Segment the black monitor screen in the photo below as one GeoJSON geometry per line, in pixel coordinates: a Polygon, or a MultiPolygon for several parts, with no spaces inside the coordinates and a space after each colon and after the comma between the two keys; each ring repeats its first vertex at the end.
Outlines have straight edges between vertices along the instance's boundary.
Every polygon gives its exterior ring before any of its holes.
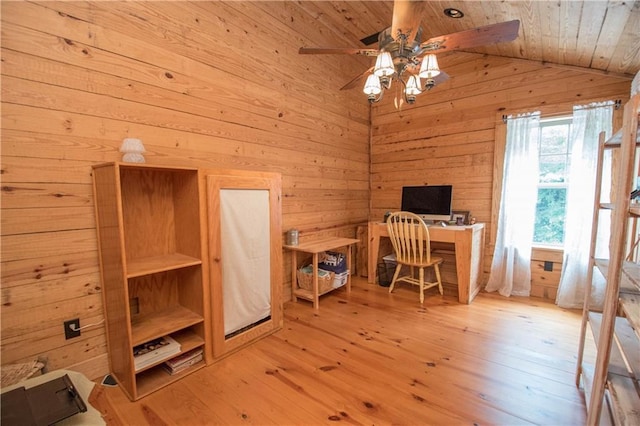
{"type": "Polygon", "coordinates": [[[451,216],[452,192],[452,185],[429,185],[427,186],[406,186],[402,188],[402,195],[401,210],[411,212],[421,216],[425,220],[436,220],[448,221],[451,216]]]}

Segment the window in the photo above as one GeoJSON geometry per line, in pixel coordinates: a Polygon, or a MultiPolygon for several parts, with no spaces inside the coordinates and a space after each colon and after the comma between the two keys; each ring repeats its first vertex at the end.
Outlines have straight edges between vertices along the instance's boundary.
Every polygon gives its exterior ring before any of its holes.
{"type": "MultiPolygon", "coordinates": [[[[486,291],[499,291],[504,296],[530,294],[531,256],[533,247],[545,246],[564,252],[562,273],[557,298],[558,305],[564,307],[582,306],[584,285],[589,269],[594,189],[599,185],[607,194],[608,181],[596,182],[600,132],[611,135],[614,102],[607,101],[574,107],[564,118],[542,119],[538,110],[505,117],[506,129],[501,126],[496,128],[501,140],[505,141],[503,154],[497,150],[503,147],[496,145],[496,153],[503,155],[503,177],[492,265],[486,291]]],[[[595,244],[596,252],[604,252],[608,238],[601,232],[604,244],[595,244]]],[[[607,215],[598,216],[603,222],[608,219],[607,215]]],[[[605,155],[602,159],[605,166],[609,159],[605,155]]],[[[608,230],[609,226],[602,226],[600,230],[608,230]]],[[[604,173],[603,178],[611,174],[604,173]]]]}
{"type": "Polygon", "coordinates": [[[539,171],[538,192],[535,217],[534,236],[533,243],[540,245],[562,246],[564,239],[569,166],[571,155],[569,141],[572,121],[571,117],[540,120],[539,145],[539,171]]]}

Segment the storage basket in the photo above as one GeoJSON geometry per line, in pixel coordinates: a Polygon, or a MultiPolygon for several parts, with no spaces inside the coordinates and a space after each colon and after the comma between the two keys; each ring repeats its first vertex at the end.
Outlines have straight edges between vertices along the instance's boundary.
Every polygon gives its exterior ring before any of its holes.
{"type": "MultiPolygon", "coordinates": [[[[297,270],[297,276],[298,286],[302,289],[310,291],[313,291],[313,270],[311,265],[309,265],[297,270]]],[[[318,272],[318,292],[321,293],[331,290],[333,287],[334,275],[336,275],[332,272],[319,269],[318,272]]]]}

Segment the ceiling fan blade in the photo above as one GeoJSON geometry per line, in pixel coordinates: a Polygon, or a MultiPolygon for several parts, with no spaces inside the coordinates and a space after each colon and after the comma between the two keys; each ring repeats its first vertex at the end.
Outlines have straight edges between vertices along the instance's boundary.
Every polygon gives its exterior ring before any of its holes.
{"type": "Polygon", "coordinates": [[[299,49],[299,54],[348,54],[353,55],[376,56],[380,52],[376,49],[371,49],[349,48],[307,48],[303,47],[299,49]]]}
{"type": "Polygon", "coordinates": [[[411,43],[415,38],[419,29],[424,9],[424,2],[417,0],[395,0],[394,4],[391,31],[391,35],[395,40],[400,31],[401,32],[407,35],[407,43],[411,43]]]}
{"type": "Polygon", "coordinates": [[[360,41],[366,46],[368,46],[378,42],[378,39],[380,32],[377,32],[361,39],[360,41]]]}
{"type": "Polygon", "coordinates": [[[340,90],[348,90],[354,88],[357,84],[359,82],[366,76],[372,72],[374,67],[370,68],[359,75],[343,86],[340,90]]]}
{"type": "Polygon", "coordinates": [[[517,38],[520,24],[519,19],[506,22],[479,27],[472,29],[441,36],[431,38],[421,44],[421,48],[425,50],[425,53],[432,52],[441,52],[472,48],[484,45],[492,44],[511,41],[517,38]]]}

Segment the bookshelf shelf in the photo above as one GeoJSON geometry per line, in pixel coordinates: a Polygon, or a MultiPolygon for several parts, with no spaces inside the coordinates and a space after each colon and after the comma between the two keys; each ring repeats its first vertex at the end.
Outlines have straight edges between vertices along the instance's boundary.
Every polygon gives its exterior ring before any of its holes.
{"type": "Polygon", "coordinates": [[[137,391],[138,399],[148,395],[156,390],[181,379],[187,375],[202,368],[206,365],[203,360],[179,373],[172,375],[159,366],[155,368],[147,370],[138,375],[138,380],[140,384],[138,386],[137,391]]]}
{"type": "Polygon", "coordinates": [[[178,269],[201,264],[201,260],[196,258],[178,253],[135,259],[129,261],[127,266],[128,270],[127,277],[131,278],[178,269]]]}
{"type": "Polygon", "coordinates": [[[177,331],[186,329],[191,326],[203,322],[203,317],[186,308],[179,306],[175,306],[170,308],[140,316],[134,319],[131,324],[132,340],[132,347],[162,336],[171,334],[177,331]]]}

